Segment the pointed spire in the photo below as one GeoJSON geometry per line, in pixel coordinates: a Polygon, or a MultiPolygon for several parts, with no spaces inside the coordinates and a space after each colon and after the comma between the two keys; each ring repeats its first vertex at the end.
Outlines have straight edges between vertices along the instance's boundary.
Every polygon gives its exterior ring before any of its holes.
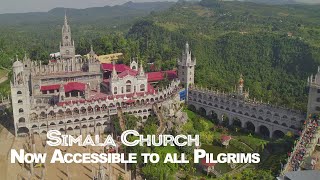
{"type": "Polygon", "coordinates": [[[113,62],[113,67],[112,74],[111,78],[113,79],[118,77],[117,74],[115,67],[115,59],[113,62]]]}
{"type": "Polygon", "coordinates": [[[139,75],[142,76],[144,76],[145,75],[144,70],[142,65],[142,61],[140,61],[139,75]]]}
{"type": "Polygon", "coordinates": [[[65,14],[64,21],[64,25],[68,25],[67,14],[66,10],[67,11],[65,8],[65,14]]]}
{"type": "Polygon", "coordinates": [[[187,55],[190,51],[189,43],[187,42],[186,43],[185,48],[185,52],[187,55]]]}
{"type": "Polygon", "coordinates": [[[24,59],[22,60],[26,61],[27,59],[27,57],[26,50],[24,54],[24,59]]]}

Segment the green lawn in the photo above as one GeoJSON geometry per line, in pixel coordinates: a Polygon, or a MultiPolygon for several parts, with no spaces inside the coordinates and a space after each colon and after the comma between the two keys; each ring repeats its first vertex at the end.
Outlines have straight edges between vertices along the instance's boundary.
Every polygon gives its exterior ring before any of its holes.
{"type": "Polygon", "coordinates": [[[8,72],[6,71],[8,70],[0,69],[0,78],[4,77],[8,72]]]}

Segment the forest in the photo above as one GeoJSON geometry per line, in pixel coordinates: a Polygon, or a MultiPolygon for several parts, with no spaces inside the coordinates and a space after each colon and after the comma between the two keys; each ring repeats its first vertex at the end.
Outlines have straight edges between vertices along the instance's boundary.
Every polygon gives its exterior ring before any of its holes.
{"type": "MultiPolygon", "coordinates": [[[[80,10],[68,10],[69,22],[72,28],[72,34],[76,44],[77,53],[82,55],[88,53],[91,43],[97,54],[104,54],[116,52],[121,52],[125,53],[124,63],[128,63],[131,58],[136,57],[146,63],[153,62],[158,70],[162,70],[174,68],[186,42],[190,43],[193,55],[197,60],[196,75],[196,84],[213,89],[218,89],[228,92],[232,91],[238,79],[240,74],[244,74],[245,86],[250,92],[250,97],[277,105],[306,111],[307,97],[307,77],[315,73],[320,62],[320,5],[289,4],[283,5],[270,5],[247,2],[222,2],[215,0],[203,0],[199,2],[190,2],[180,1],[176,3],[162,4],[162,8],[156,9],[154,5],[145,5],[133,3],[127,3],[122,6],[84,9],[80,10]],[[125,8],[128,13],[124,13],[125,8]]],[[[34,60],[48,61],[48,54],[58,51],[62,23],[64,14],[63,9],[58,8],[43,14],[23,15],[0,15],[0,63],[2,67],[9,69],[16,55],[21,58],[26,54],[34,60]]]]}

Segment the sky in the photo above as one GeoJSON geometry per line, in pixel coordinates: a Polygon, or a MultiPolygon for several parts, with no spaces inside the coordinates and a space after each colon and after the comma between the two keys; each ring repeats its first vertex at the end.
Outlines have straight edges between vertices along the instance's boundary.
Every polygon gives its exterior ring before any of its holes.
{"type": "MultiPolygon", "coordinates": [[[[35,12],[45,12],[56,7],[75,8],[101,7],[107,5],[113,5],[122,4],[130,0],[0,0],[0,14],[7,13],[12,13],[35,12]]],[[[320,3],[320,0],[295,0],[300,2],[315,3],[320,3]]],[[[163,0],[132,0],[130,1],[137,2],[142,2],[161,1],[165,1],[163,0]]],[[[165,0],[168,1],[178,1],[176,0],[165,0]]]]}
{"type": "MultiPolygon", "coordinates": [[[[7,13],[14,13],[35,12],[45,12],[57,7],[74,8],[80,8],[96,7],[100,7],[108,5],[113,5],[122,4],[128,1],[139,2],[165,1],[163,0],[0,0],[0,14],[7,13]]],[[[177,1],[175,0],[164,0],[167,1],[177,1]]]]}

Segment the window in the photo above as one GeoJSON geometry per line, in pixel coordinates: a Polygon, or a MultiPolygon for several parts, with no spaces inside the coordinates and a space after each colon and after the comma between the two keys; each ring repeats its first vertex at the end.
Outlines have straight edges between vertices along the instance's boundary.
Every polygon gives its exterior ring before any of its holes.
{"type": "Polygon", "coordinates": [[[318,106],[314,109],[316,109],[316,111],[320,111],[320,107],[318,106]]]}
{"type": "Polygon", "coordinates": [[[129,79],[126,83],[126,92],[129,93],[131,92],[131,82],[129,79]]]}
{"type": "Polygon", "coordinates": [[[22,100],[18,100],[18,103],[21,104],[24,102],[22,100]]]}
{"type": "Polygon", "coordinates": [[[114,87],[114,94],[117,94],[117,87],[114,87]]]}
{"type": "Polygon", "coordinates": [[[23,93],[20,91],[18,91],[17,94],[20,95],[23,93]]]}
{"type": "Polygon", "coordinates": [[[21,107],[19,110],[19,113],[23,113],[24,111],[21,107]]]}
{"type": "Polygon", "coordinates": [[[146,85],[142,84],[140,86],[140,91],[145,91],[145,86],[146,85]]]}
{"type": "Polygon", "coordinates": [[[320,89],[317,89],[317,93],[320,93],[320,89]]]}
{"type": "Polygon", "coordinates": [[[320,102],[320,98],[317,98],[317,102],[320,102]]]}

